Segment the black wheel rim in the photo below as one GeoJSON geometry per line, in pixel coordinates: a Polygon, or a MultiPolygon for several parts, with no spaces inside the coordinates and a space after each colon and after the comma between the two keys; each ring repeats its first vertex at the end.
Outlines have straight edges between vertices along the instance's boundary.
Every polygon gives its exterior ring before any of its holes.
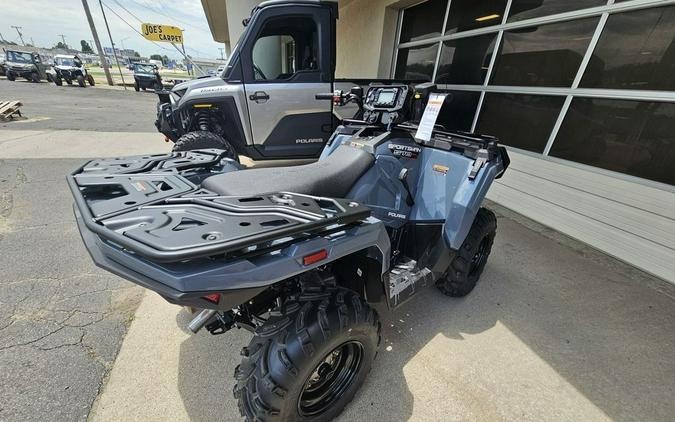
{"type": "Polygon", "coordinates": [[[362,344],[355,341],[351,341],[342,344],[329,352],[314,369],[305,382],[298,403],[299,414],[306,417],[319,415],[325,412],[344,394],[354,381],[359,371],[363,359],[364,351],[362,344]]]}
{"type": "Polygon", "coordinates": [[[490,240],[489,236],[485,236],[482,240],[477,250],[472,258],[469,274],[469,276],[474,276],[479,273],[482,268],[487,260],[490,240]]]}

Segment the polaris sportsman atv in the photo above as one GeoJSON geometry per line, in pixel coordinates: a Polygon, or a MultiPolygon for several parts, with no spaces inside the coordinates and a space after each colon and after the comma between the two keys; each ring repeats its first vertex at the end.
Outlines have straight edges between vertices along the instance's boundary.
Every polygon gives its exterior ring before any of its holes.
{"type": "Polygon", "coordinates": [[[80,58],[76,55],[56,55],[54,58],[54,68],[55,74],[51,77],[57,86],[62,86],[64,79],[68,85],[72,85],[73,81],[76,81],[80,87],[86,87],[86,83],[90,83],[88,84],[94,87],[95,83],[93,76],[87,71],[80,58]]]}
{"type": "Polygon", "coordinates": [[[332,419],[353,398],[370,370],[380,342],[380,325],[374,304],[395,309],[427,285],[435,284],[447,296],[464,296],[474,288],[485,266],[495,236],[496,220],[492,212],[480,206],[493,180],[503,174],[509,163],[507,152],[492,137],[444,131],[438,126],[428,141],[415,138],[420,112],[435,86],[428,84],[414,88],[406,85],[371,85],[364,98],[361,88],[316,96],[343,104],[363,99],[361,120],[349,120],[334,133],[317,163],[294,167],[243,169],[222,150],[203,150],[90,161],[67,177],[75,202],[75,216],[84,242],[96,265],[160,294],[171,303],[202,309],[188,326],[194,333],[205,327],[211,334],[222,334],[234,327],[248,329],[254,334],[235,373],[235,393],[241,414],[249,420],[284,421],[332,419]]]}

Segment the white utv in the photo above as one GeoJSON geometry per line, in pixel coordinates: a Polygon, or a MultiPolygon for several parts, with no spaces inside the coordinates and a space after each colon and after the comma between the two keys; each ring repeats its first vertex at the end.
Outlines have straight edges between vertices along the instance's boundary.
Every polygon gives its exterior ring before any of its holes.
{"type": "MultiPolygon", "coordinates": [[[[336,2],[313,0],[273,1],[262,2],[244,22],[245,30],[232,52],[223,71],[212,77],[201,78],[176,85],[172,90],[159,92],[160,99],[156,124],[158,130],[175,143],[174,151],[182,151],[207,148],[226,149],[230,158],[237,159],[240,153],[255,160],[318,158],[329,137],[340,121],[333,113],[333,104],[329,101],[316,100],[316,94],[349,89],[355,85],[366,85],[376,80],[335,80],[335,32],[338,10],[336,2]]],[[[341,110],[341,114],[351,117],[356,107],[341,110]]]]}
{"type": "Polygon", "coordinates": [[[76,81],[80,87],[86,87],[86,83],[90,83],[88,84],[94,87],[95,83],[93,76],[89,74],[82,61],[77,55],[56,55],[54,58],[54,73],[51,77],[54,82],[57,86],[62,86],[64,79],[69,86],[75,81],[76,81]]]}

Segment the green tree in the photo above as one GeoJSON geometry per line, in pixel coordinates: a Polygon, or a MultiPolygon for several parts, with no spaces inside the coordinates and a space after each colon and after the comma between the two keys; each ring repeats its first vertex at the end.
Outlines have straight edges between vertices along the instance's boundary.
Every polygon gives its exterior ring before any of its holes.
{"type": "Polygon", "coordinates": [[[93,54],[94,52],[93,50],[86,40],[81,40],[81,52],[84,53],[89,53],[93,54]]]}
{"type": "Polygon", "coordinates": [[[136,51],[134,51],[134,57],[139,58],[141,57],[139,53],[136,51]]]}
{"type": "Polygon", "coordinates": [[[54,47],[54,48],[63,49],[68,49],[68,46],[62,42],[60,40],[54,47]]]}
{"type": "Polygon", "coordinates": [[[154,54],[150,56],[150,59],[153,60],[157,60],[162,61],[162,56],[158,54],[154,54]]]}
{"type": "Polygon", "coordinates": [[[161,60],[164,65],[168,64],[169,60],[169,58],[165,55],[163,55],[161,60]]]}

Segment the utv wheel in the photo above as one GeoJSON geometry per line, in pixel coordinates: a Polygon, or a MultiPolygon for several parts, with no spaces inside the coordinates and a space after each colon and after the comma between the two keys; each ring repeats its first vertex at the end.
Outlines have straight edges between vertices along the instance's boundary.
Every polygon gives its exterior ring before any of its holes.
{"type": "Polygon", "coordinates": [[[85,87],[85,80],[83,75],[78,75],[77,78],[78,85],[81,87],[85,87]]]}
{"type": "Polygon", "coordinates": [[[160,82],[156,82],[154,85],[154,90],[157,91],[161,91],[163,90],[163,86],[160,82]]]}
{"type": "Polygon", "coordinates": [[[87,82],[88,82],[90,86],[95,86],[95,81],[92,75],[87,75],[87,82]]]}
{"type": "Polygon", "coordinates": [[[72,79],[66,79],[66,83],[69,85],[72,85],[73,82],[72,79]]]}
{"type": "Polygon", "coordinates": [[[38,73],[31,73],[30,77],[30,81],[35,83],[39,83],[41,80],[41,79],[38,73]]]}
{"type": "Polygon", "coordinates": [[[138,91],[139,93],[140,89],[138,82],[134,82],[134,88],[137,93],[138,91]]]}
{"type": "Polygon", "coordinates": [[[238,154],[230,143],[222,137],[212,132],[204,131],[193,131],[182,136],[174,143],[173,151],[186,151],[202,149],[208,149],[212,148],[225,150],[227,152],[225,156],[239,162],[238,154]]]}
{"type": "Polygon", "coordinates": [[[351,290],[335,288],[333,292],[325,295],[323,299],[286,303],[284,312],[278,313],[257,329],[249,345],[242,350],[243,360],[235,370],[236,383],[233,393],[238,402],[240,412],[248,421],[327,421],[337,416],[352,399],[368,375],[377,352],[380,340],[380,324],[376,313],[360,296],[351,290]]]}
{"type": "Polygon", "coordinates": [[[62,86],[63,82],[63,81],[60,77],[56,76],[54,79],[54,81],[55,85],[60,86],[62,86]]]}
{"type": "Polygon", "coordinates": [[[10,81],[15,81],[16,77],[13,72],[9,71],[7,71],[6,74],[6,78],[10,81]]]}
{"type": "Polygon", "coordinates": [[[482,273],[491,250],[496,233],[497,222],[493,212],[484,208],[480,208],[467,236],[452,262],[445,276],[436,283],[441,292],[451,297],[463,297],[472,291],[482,273]]]}

